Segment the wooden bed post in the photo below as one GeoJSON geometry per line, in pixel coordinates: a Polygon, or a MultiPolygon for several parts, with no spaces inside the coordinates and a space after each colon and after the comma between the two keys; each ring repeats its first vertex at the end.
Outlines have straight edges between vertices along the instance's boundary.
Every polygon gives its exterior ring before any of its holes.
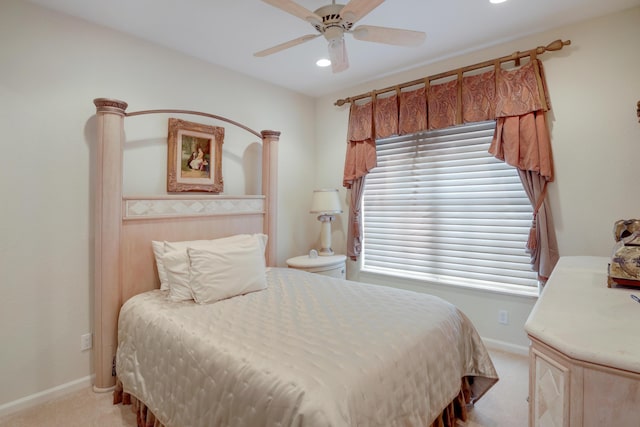
{"type": "Polygon", "coordinates": [[[118,100],[98,98],[94,100],[97,117],[97,148],[95,206],[95,252],[94,293],[95,309],[94,352],[95,377],[94,390],[98,392],[110,391],[116,381],[111,369],[116,350],[117,322],[121,297],[121,266],[120,253],[122,218],[122,164],[124,140],[124,120],[127,103],[118,100]]]}
{"type": "Polygon", "coordinates": [[[276,266],[277,260],[277,249],[275,236],[277,235],[277,190],[278,186],[277,179],[277,144],[279,140],[280,132],[268,130],[263,130],[261,133],[263,142],[262,153],[262,193],[265,197],[264,231],[269,237],[267,244],[266,255],[266,264],[269,266],[276,266]]]}

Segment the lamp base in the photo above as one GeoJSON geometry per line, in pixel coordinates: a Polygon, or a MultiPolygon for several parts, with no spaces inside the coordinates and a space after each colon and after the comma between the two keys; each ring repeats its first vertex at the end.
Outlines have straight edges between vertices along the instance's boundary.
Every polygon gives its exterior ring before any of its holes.
{"type": "Polygon", "coordinates": [[[330,248],[322,248],[318,251],[318,255],[321,256],[330,256],[334,255],[334,251],[330,248]]]}
{"type": "Polygon", "coordinates": [[[331,247],[331,222],[336,218],[332,215],[324,214],[317,217],[317,218],[321,223],[321,234],[320,238],[321,248],[318,252],[318,256],[328,256],[335,255],[331,247]]]}

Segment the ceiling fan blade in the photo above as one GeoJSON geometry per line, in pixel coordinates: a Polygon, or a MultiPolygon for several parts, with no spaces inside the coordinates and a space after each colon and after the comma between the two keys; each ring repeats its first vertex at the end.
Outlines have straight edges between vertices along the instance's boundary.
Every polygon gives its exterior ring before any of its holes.
{"type": "Polygon", "coordinates": [[[333,73],[337,73],[346,70],[349,66],[345,42],[343,37],[342,37],[329,40],[328,50],[332,68],[333,73]]]}
{"type": "Polygon", "coordinates": [[[264,2],[302,19],[308,22],[322,22],[322,18],[313,12],[298,4],[290,0],[263,0],[264,2]]]}
{"type": "Polygon", "coordinates": [[[384,0],[351,0],[344,6],[340,12],[341,17],[352,24],[359,20],[369,13],[374,9],[384,2],[384,0]]]}
{"type": "Polygon", "coordinates": [[[320,36],[320,34],[309,34],[283,43],[267,49],[254,53],[254,56],[259,57],[264,57],[283,50],[303,43],[316,38],[320,36]]]}
{"type": "Polygon", "coordinates": [[[386,27],[373,26],[367,25],[361,25],[351,31],[353,37],[359,40],[401,46],[419,46],[424,42],[426,35],[424,32],[386,27]]]}

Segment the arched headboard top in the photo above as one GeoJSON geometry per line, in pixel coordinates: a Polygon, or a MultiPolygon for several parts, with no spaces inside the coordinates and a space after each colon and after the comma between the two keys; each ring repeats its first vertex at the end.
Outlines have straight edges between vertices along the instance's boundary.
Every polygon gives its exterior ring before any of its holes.
{"type": "Polygon", "coordinates": [[[265,130],[258,132],[243,124],[225,117],[204,112],[192,110],[170,109],[163,109],[145,110],[133,112],[125,112],[128,105],[126,102],[115,99],[107,98],[95,98],[94,104],[98,113],[109,112],[129,117],[152,114],[178,114],[195,115],[210,118],[228,123],[245,130],[263,140],[267,136],[276,137],[280,137],[280,132],[272,130],[265,130]]]}

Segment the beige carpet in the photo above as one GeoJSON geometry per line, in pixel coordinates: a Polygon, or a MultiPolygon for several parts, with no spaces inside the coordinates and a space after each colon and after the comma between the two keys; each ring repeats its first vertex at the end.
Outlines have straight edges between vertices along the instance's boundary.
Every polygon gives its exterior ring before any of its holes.
{"type": "MultiPolygon", "coordinates": [[[[100,427],[135,427],[137,422],[129,406],[111,405],[111,393],[97,394],[90,389],[85,389],[21,412],[15,413],[0,419],[0,427],[85,427],[89,426],[100,427]]],[[[501,380],[481,398],[470,412],[470,420],[460,426],[469,427],[523,427],[527,426],[528,364],[528,357],[492,350],[491,355],[501,380]]]]}

